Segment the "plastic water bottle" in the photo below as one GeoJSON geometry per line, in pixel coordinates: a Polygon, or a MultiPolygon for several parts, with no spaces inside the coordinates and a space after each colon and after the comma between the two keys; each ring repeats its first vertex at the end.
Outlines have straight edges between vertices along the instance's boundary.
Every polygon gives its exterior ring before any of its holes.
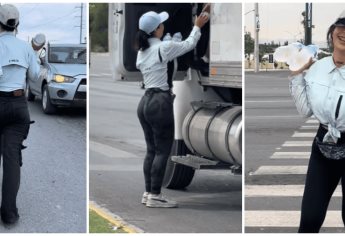
{"type": "Polygon", "coordinates": [[[170,34],[171,33],[168,33],[164,36],[163,41],[168,41],[172,40],[172,38],[170,34]]]}
{"type": "Polygon", "coordinates": [[[283,46],[276,49],[274,56],[275,60],[282,62],[286,62],[289,66],[290,71],[296,71],[303,67],[306,63],[307,64],[311,57],[314,61],[315,59],[316,61],[319,48],[315,45],[311,45],[305,46],[303,44],[299,43],[294,43],[287,46],[283,46]]]}
{"type": "Polygon", "coordinates": [[[177,42],[181,42],[182,40],[182,34],[179,32],[178,32],[174,34],[172,40],[177,42]]]}
{"type": "Polygon", "coordinates": [[[274,53],[273,55],[275,60],[279,61],[280,62],[286,62],[294,55],[298,53],[298,51],[302,49],[303,45],[299,43],[293,43],[286,46],[282,46],[277,48],[274,53]]]}

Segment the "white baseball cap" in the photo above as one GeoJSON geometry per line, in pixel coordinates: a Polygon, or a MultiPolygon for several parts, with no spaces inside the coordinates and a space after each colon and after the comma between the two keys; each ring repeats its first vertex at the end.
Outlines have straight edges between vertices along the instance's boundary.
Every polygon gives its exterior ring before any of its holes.
{"type": "Polygon", "coordinates": [[[0,5],[0,21],[2,24],[11,28],[15,28],[18,26],[19,22],[19,12],[17,8],[14,5],[10,4],[3,4],[5,5],[0,5]]]}
{"type": "Polygon", "coordinates": [[[151,11],[142,15],[139,20],[139,29],[142,30],[148,34],[152,33],[158,26],[169,18],[169,14],[166,12],[165,11],[160,13],[159,14],[153,11],[151,11]]]}
{"type": "Polygon", "coordinates": [[[46,41],[46,38],[44,34],[40,33],[36,35],[32,40],[33,44],[38,47],[40,47],[44,45],[46,41]]]}
{"type": "Polygon", "coordinates": [[[345,10],[344,10],[337,19],[335,23],[334,24],[334,25],[339,26],[345,26],[345,10]]]}

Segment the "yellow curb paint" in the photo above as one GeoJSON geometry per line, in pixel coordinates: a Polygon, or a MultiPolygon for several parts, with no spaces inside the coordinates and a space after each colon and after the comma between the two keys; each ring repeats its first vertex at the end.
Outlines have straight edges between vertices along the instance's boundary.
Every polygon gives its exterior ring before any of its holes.
{"type": "Polygon", "coordinates": [[[115,218],[105,211],[99,207],[92,203],[89,203],[89,209],[94,211],[100,216],[116,226],[117,227],[121,228],[123,230],[128,233],[140,233],[140,231],[128,225],[124,222],[122,220],[118,219],[115,218]]]}

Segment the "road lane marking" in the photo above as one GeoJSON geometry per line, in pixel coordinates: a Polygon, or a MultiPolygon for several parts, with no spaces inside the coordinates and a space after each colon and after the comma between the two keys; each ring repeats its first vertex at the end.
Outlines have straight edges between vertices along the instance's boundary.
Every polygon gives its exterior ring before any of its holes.
{"type": "Polygon", "coordinates": [[[308,130],[313,129],[311,130],[316,130],[320,127],[318,125],[312,126],[314,125],[304,125],[306,126],[301,126],[300,130],[301,129],[304,130],[308,130]]]}
{"type": "Polygon", "coordinates": [[[296,118],[300,119],[302,117],[298,115],[292,116],[294,115],[280,116],[254,116],[246,115],[246,117],[244,118],[249,119],[247,118],[252,119],[282,119],[286,118],[288,119],[292,118],[296,119],[296,118]]]}
{"type": "Polygon", "coordinates": [[[281,103],[287,102],[291,102],[291,103],[294,101],[290,100],[249,100],[249,101],[247,100],[244,102],[249,103],[278,103],[283,102],[281,103]]]}
{"type": "Polygon", "coordinates": [[[95,202],[94,201],[90,201],[89,204],[89,209],[90,209],[94,211],[100,216],[123,230],[128,233],[143,233],[145,232],[141,229],[124,221],[122,218],[112,213],[107,209],[103,207],[102,207],[95,202]]]}
{"type": "Polygon", "coordinates": [[[296,132],[291,136],[293,137],[297,137],[295,138],[300,137],[309,137],[307,138],[311,137],[315,137],[316,133],[315,132],[311,133],[296,132]]]}
{"type": "Polygon", "coordinates": [[[286,147],[309,147],[307,146],[311,147],[312,146],[312,142],[314,141],[287,141],[281,146],[286,147]]]}
{"type": "Polygon", "coordinates": [[[315,119],[309,119],[311,120],[307,120],[306,123],[309,124],[319,124],[319,121],[315,119]]]}
{"type": "Polygon", "coordinates": [[[307,170],[307,166],[261,166],[254,172],[249,173],[249,175],[297,175],[306,174],[307,170]]]}
{"type": "Polygon", "coordinates": [[[131,153],[115,148],[108,145],[93,141],[90,140],[89,143],[90,150],[91,150],[98,153],[108,157],[115,158],[137,158],[139,157],[132,153],[131,153]]]}
{"type": "MultiPolygon", "coordinates": [[[[302,197],[304,192],[304,189],[305,185],[246,185],[245,188],[245,196],[248,197],[302,197]]],[[[333,197],[341,197],[342,195],[341,187],[339,184],[333,195],[333,197]]]]}
{"type": "Polygon", "coordinates": [[[308,159],[310,156],[310,152],[276,152],[269,158],[274,159],[308,159]]]}
{"type": "MultiPolygon", "coordinates": [[[[245,211],[245,226],[248,227],[298,227],[300,222],[300,211],[245,211]]],[[[328,211],[324,222],[322,227],[340,227],[340,228],[344,227],[341,215],[341,211],[328,211]]]]}

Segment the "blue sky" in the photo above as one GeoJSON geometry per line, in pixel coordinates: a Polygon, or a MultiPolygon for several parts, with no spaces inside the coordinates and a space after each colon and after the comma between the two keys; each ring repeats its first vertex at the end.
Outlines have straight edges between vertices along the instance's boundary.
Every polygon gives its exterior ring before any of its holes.
{"type": "MultiPolygon", "coordinates": [[[[305,3],[288,3],[259,3],[259,10],[260,24],[261,28],[259,33],[260,43],[273,41],[277,42],[279,41],[282,43],[286,40],[292,42],[304,37],[304,29],[301,23],[300,23],[303,19],[301,12],[305,10],[305,3]]],[[[321,3],[313,3],[313,24],[315,27],[312,32],[313,43],[322,46],[326,46],[326,35],[328,28],[336,19],[345,8],[345,3],[332,3],[325,2],[321,3]]],[[[245,29],[253,34],[254,20],[254,12],[252,12],[254,5],[253,3],[246,3],[244,12],[245,16],[245,29]]]]}
{"type": "MultiPolygon", "coordinates": [[[[20,13],[20,22],[17,37],[27,41],[38,33],[44,33],[48,41],[56,43],[79,43],[80,33],[80,28],[75,26],[80,26],[80,8],[75,7],[80,7],[81,3],[70,3],[72,4],[64,3],[57,4],[43,3],[24,3],[22,4],[14,4],[18,9],[20,13]]],[[[83,43],[86,33],[86,8],[84,2],[83,21],[83,43]]]]}

